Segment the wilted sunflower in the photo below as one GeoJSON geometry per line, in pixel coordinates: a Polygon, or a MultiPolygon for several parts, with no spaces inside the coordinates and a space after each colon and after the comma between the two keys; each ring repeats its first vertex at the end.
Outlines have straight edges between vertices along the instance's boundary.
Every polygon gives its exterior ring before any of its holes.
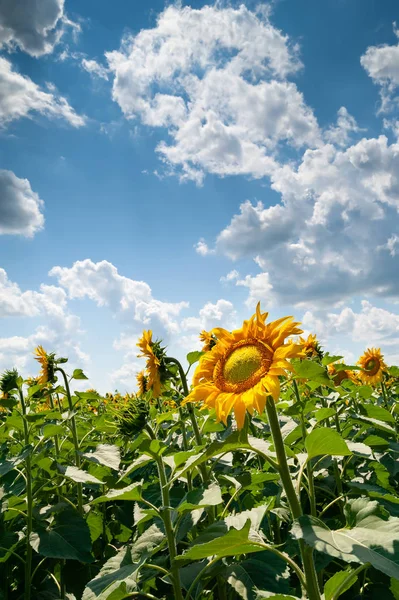
{"type": "Polygon", "coordinates": [[[54,354],[47,354],[41,345],[40,345],[35,349],[34,354],[36,355],[35,359],[41,364],[41,370],[38,378],[37,379],[38,384],[43,385],[48,382],[53,383],[54,381],[54,354]]]}
{"type": "Polygon", "coordinates": [[[307,339],[300,337],[299,342],[302,346],[303,354],[310,358],[316,356],[321,356],[322,354],[320,345],[317,339],[315,334],[310,334],[307,339]]]}
{"type": "Polygon", "coordinates": [[[233,409],[238,428],[243,428],[247,409],[251,414],[255,408],[261,414],[265,407],[267,395],[270,394],[277,402],[280,391],[279,375],[283,375],[292,367],[287,359],[298,356],[301,351],[301,346],[291,343],[284,344],[286,337],[302,333],[291,317],[284,317],[273,322],[266,324],[267,313],[261,313],[259,303],[255,313],[250,320],[244,322],[242,328],[232,332],[219,328],[213,330],[217,339],[213,349],[202,356],[193,378],[193,389],[183,403],[202,401],[206,407],[216,409],[217,419],[226,423],[228,416],[233,409]]]}
{"type": "Polygon", "coordinates": [[[202,352],[207,352],[211,350],[215,344],[216,343],[216,339],[214,335],[213,334],[213,330],[212,330],[208,332],[204,330],[200,333],[199,337],[201,342],[203,342],[202,352]]]}
{"type": "Polygon", "coordinates": [[[145,374],[144,369],[137,374],[136,378],[138,386],[138,395],[140,396],[146,393],[147,391],[147,387],[148,379],[146,375],[145,374]]]}
{"type": "Polygon", "coordinates": [[[363,384],[375,385],[381,381],[383,377],[383,371],[388,369],[381,352],[380,348],[368,348],[360,358],[357,364],[362,368],[358,372],[358,376],[363,384]]]}
{"type": "Polygon", "coordinates": [[[147,384],[148,382],[147,388],[152,390],[155,397],[159,397],[161,393],[160,361],[160,359],[156,353],[164,354],[159,342],[153,342],[152,337],[152,330],[147,331],[143,331],[142,337],[138,341],[137,345],[141,350],[142,353],[137,356],[142,357],[147,357],[146,370],[148,377],[147,384]]]}

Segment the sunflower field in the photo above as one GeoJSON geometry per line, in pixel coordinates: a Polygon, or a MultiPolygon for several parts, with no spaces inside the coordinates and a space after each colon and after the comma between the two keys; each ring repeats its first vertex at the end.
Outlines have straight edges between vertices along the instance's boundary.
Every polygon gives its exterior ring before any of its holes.
{"type": "Polygon", "coordinates": [[[300,325],[288,317],[271,322],[258,306],[255,314],[233,333],[220,328],[201,333],[203,351],[188,353],[186,365],[173,358],[149,330],[144,332],[138,344],[140,355],[146,359],[146,369],[138,375],[138,393],[125,395],[73,390],[77,380],[87,379],[80,368],[69,373],[67,360],[38,347],[35,354],[41,368],[36,378],[24,380],[15,369],[2,374],[0,382],[0,600],[113,600],[134,599],[181,600],[240,600],[357,599],[399,600],[399,367],[386,365],[380,349],[368,348],[355,365],[347,365],[321,348],[315,336],[301,337],[300,325]]]}

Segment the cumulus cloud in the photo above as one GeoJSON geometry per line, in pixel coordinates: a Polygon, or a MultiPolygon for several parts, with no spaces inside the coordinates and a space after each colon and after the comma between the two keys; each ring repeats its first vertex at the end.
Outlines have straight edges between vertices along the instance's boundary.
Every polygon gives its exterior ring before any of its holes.
{"type": "Polygon", "coordinates": [[[0,56],[0,128],[14,120],[29,116],[34,112],[41,114],[49,118],[61,118],[65,120],[74,127],[82,127],[85,123],[85,118],[77,114],[64,97],[58,95],[52,86],[50,86],[50,91],[44,91],[28,77],[24,76],[13,70],[11,62],[0,56]]]}
{"type": "Polygon", "coordinates": [[[179,339],[179,345],[189,350],[200,350],[203,344],[199,341],[199,335],[202,330],[208,331],[216,327],[222,327],[228,329],[234,329],[238,326],[237,313],[233,303],[224,299],[218,299],[216,303],[208,302],[199,310],[198,316],[192,316],[185,318],[181,321],[181,333],[179,339]]]}
{"type": "Polygon", "coordinates": [[[281,203],[266,207],[260,202],[253,204],[249,201],[244,202],[227,227],[221,231],[216,240],[216,251],[236,260],[253,257],[262,271],[267,274],[274,298],[285,304],[313,302],[330,304],[342,301],[355,294],[372,293],[376,295],[397,297],[399,293],[397,273],[399,269],[399,256],[395,249],[397,232],[399,228],[399,144],[389,144],[385,135],[375,139],[363,139],[344,150],[327,143],[315,150],[307,150],[299,166],[286,165],[276,170],[271,179],[271,187],[281,194],[281,203]],[[379,250],[389,243],[389,253],[379,250]]]}
{"type": "Polygon", "coordinates": [[[220,280],[221,283],[228,283],[237,280],[239,277],[239,272],[235,269],[232,270],[224,276],[221,277],[220,280]]]}
{"type": "Polygon", "coordinates": [[[329,142],[342,147],[348,146],[351,140],[352,134],[361,132],[366,130],[359,127],[354,117],[350,115],[346,107],[341,107],[338,111],[337,122],[336,126],[329,127],[325,133],[325,139],[329,142]]]}
{"type": "Polygon", "coordinates": [[[5,234],[13,234],[22,235],[26,237],[32,237],[44,227],[44,217],[42,213],[44,202],[40,199],[39,195],[32,190],[30,183],[27,179],[19,179],[12,171],[0,169],[0,235],[5,234]]]}
{"type": "Polygon", "coordinates": [[[67,19],[64,10],[64,0],[41,0],[37,2],[30,0],[0,0],[0,45],[10,49],[17,47],[34,57],[38,57],[52,52],[55,46],[61,39],[66,27],[73,27],[76,31],[80,26],[67,19]]]}
{"type": "Polygon", "coordinates": [[[5,270],[0,268],[0,318],[23,318],[40,319],[41,324],[29,336],[0,337],[0,370],[16,366],[25,376],[37,371],[37,366],[33,359],[33,349],[41,343],[48,351],[54,351],[59,354],[69,354],[72,366],[86,366],[89,361],[88,355],[81,350],[79,336],[82,334],[79,317],[69,312],[67,304],[67,293],[61,288],[56,286],[41,284],[39,291],[31,290],[22,291],[18,284],[10,280],[5,270]]]}
{"type": "Polygon", "coordinates": [[[268,273],[261,273],[254,276],[248,275],[243,279],[237,281],[236,286],[243,286],[249,288],[249,294],[245,304],[251,309],[254,309],[259,301],[261,302],[263,306],[270,306],[273,302],[273,296],[272,291],[273,287],[270,282],[268,273]]]}
{"type": "MultiPolygon", "coordinates": [[[[381,86],[381,112],[389,111],[398,101],[394,97],[394,93],[399,84],[399,43],[395,45],[384,44],[379,46],[370,46],[360,60],[361,64],[376,85],[381,86]]],[[[394,33],[399,38],[399,32],[394,23],[394,33]]]]}
{"type": "Polygon", "coordinates": [[[146,126],[167,128],[169,138],[158,145],[157,151],[173,172],[177,170],[183,179],[192,179],[201,184],[205,171],[221,175],[244,174],[259,177],[271,174],[276,167],[275,155],[278,145],[284,142],[296,147],[317,145],[321,137],[316,119],[295,84],[285,79],[301,68],[297,47],[291,43],[288,37],[272,26],[265,11],[257,13],[251,11],[243,5],[238,8],[221,8],[217,5],[193,9],[189,7],[170,6],[161,13],[154,28],[141,30],[137,35],[126,36],[119,51],[106,53],[111,73],[114,74],[113,97],[128,119],[139,119],[146,126]]]}
{"type": "Polygon", "coordinates": [[[81,65],[83,69],[89,73],[92,77],[96,77],[101,79],[108,80],[108,70],[102,65],[93,59],[82,58],[81,65]]]}

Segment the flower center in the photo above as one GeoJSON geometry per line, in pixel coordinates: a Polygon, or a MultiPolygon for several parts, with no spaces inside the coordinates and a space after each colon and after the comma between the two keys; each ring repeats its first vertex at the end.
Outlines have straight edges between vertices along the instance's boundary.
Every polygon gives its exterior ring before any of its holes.
{"type": "Polygon", "coordinates": [[[380,367],[380,364],[378,359],[372,358],[366,362],[365,366],[365,370],[369,375],[373,375],[377,373],[380,367]]]}
{"type": "Polygon", "coordinates": [[[248,345],[237,348],[228,357],[224,365],[223,374],[227,382],[232,383],[240,383],[246,380],[260,368],[262,363],[262,354],[260,350],[257,346],[248,345]]]}
{"type": "Polygon", "coordinates": [[[219,389],[225,392],[230,392],[239,393],[253,387],[269,370],[273,355],[273,350],[259,340],[250,338],[235,343],[218,362],[215,367],[214,374],[214,379],[215,383],[219,389]]]}

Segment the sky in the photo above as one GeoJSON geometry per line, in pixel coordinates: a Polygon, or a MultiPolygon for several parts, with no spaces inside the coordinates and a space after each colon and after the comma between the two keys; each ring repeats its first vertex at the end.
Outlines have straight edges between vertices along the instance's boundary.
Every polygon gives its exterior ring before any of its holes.
{"type": "Polygon", "coordinates": [[[325,350],[342,355],[352,364],[368,346],[380,346],[389,364],[399,363],[399,8],[396,0],[279,0],[272,2],[167,2],[163,0],[40,0],[0,0],[0,370],[15,367],[26,377],[39,371],[32,352],[39,343],[48,351],[70,357],[69,369],[83,368],[90,380],[82,384],[102,391],[134,391],[136,373],[144,366],[135,344],[143,329],[149,329],[168,346],[169,355],[184,359],[187,352],[200,348],[199,331],[216,327],[235,328],[252,315],[258,301],[272,319],[292,314],[307,333],[316,332],[325,350]]]}

